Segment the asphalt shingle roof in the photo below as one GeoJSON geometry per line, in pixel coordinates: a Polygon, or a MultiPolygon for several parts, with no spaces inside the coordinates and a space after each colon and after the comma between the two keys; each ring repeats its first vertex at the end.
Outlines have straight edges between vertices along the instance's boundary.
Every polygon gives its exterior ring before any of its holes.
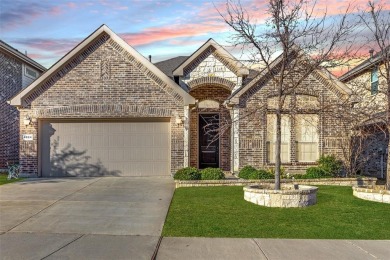
{"type": "Polygon", "coordinates": [[[179,56],[174,58],[173,58],[155,63],[153,64],[169,77],[173,79],[173,74],[172,72],[190,56],[179,56]]]}

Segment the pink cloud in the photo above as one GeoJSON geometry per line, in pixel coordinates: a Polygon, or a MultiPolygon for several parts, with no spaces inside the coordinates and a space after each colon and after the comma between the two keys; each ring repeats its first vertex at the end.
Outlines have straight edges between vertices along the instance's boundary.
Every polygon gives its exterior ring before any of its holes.
{"type": "Polygon", "coordinates": [[[58,14],[62,13],[62,11],[60,7],[59,6],[55,6],[53,7],[49,10],[49,13],[52,15],[60,15],[58,14]]]}
{"type": "Polygon", "coordinates": [[[124,33],[120,35],[125,41],[134,46],[140,45],[144,45],[159,41],[165,40],[169,40],[180,37],[189,37],[203,35],[209,33],[216,32],[220,32],[227,27],[222,23],[218,24],[208,23],[202,24],[191,24],[175,25],[163,27],[157,27],[147,28],[141,32],[135,33],[124,33]]]}
{"type": "Polygon", "coordinates": [[[68,2],[67,5],[69,8],[76,8],[76,4],[73,2],[68,2]]]}

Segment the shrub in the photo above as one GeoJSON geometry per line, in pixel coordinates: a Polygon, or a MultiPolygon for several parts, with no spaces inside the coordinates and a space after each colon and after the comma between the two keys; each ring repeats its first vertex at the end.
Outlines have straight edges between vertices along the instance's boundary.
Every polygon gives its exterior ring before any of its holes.
{"type": "Polygon", "coordinates": [[[246,166],[242,168],[239,173],[238,177],[244,179],[249,179],[249,176],[257,171],[254,167],[250,166],[246,166]]]}
{"type": "MultiPolygon", "coordinates": [[[[280,171],[280,175],[282,179],[284,175],[285,177],[286,175],[286,171],[284,167],[281,167],[280,171]]],[[[267,171],[274,176],[275,174],[275,168],[268,168],[267,171]]]]}
{"type": "Polygon", "coordinates": [[[318,161],[319,168],[320,168],[325,171],[328,175],[333,176],[340,176],[342,171],[342,163],[339,159],[338,161],[334,155],[327,155],[325,156],[321,156],[318,161]]]}
{"type": "Polygon", "coordinates": [[[328,177],[330,175],[321,168],[319,167],[311,167],[306,170],[306,174],[301,176],[303,177],[301,178],[307,179],[311,179],[328,177]]]}
{"type": "Polygon", "coordinates": [[[223,172],[220,168],[204,168],[200,173],[202,181],[203,180],[216,180],[225,179],[225,176],[223,172]]]}
{"type": "Polygon", "coordinates": [[[175,173],[174,178],[176,180],[200,180],[201,178],[201,176],[198,170],[199,169],[197,169],[193,167],[188,167],[180,169],[175,173]]]}
{"type": "Polygon", "coordinates": [[[268,171],[266,170],[260,170],[262,169],[255,171],[250,174],[248,179],[274,179],[274,175],[268,171]]]}

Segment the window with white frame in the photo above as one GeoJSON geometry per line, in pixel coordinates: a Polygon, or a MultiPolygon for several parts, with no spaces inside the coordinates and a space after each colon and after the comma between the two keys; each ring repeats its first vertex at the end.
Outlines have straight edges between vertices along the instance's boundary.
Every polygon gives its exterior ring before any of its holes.
{"type": "MultiPolygon", "coordinates": [[[[291,126],[290,119],[288,115],[282,115],[281,122],[281,162],[290,162],[290,146],[291,130],[291,126]]],[[[275,158],[276,136],[276,114],[267,114],[267,145],[268,161],[272,163],[275,162],[275,158]]]]}
{"type": "Polygon", "coordinates": [[[305,115],[296,115],[295,127],[296,131],[297,149],[296,153],[297,157],[297,161],[302,162],[314,162],[318,160],[319,154],[318,149],[319,145],[318,124],[318,115],[312,114],[305,115]]]}
{"type": "Polygon", "coordinates": [[[378,75],[378,68],[376,67],[374,67],[371,72],[371,94],[374,95],[378,93],[379,80],[378,75]]]}
{"type": "Polygon", "coordinates": [[[38,72],[26,66],[25,67],[24,75],[32,79],[36,79],[38,76],[38,72]]]}

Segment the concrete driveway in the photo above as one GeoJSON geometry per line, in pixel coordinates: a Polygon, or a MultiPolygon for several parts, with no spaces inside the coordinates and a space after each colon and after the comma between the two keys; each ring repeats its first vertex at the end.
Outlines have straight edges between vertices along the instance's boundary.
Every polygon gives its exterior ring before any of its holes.
{"type": "Polygon", "coordinates": [[[100,178],[76,178],[34,179],[0,186],[0,249],[1,259],[56,259],[60,258],[75,259],[151,259],[159,241],[163,225],[174,190],[174,184],[172,178],[166,177],[156,178],[138,177],[104,177],[100,178]]]}

